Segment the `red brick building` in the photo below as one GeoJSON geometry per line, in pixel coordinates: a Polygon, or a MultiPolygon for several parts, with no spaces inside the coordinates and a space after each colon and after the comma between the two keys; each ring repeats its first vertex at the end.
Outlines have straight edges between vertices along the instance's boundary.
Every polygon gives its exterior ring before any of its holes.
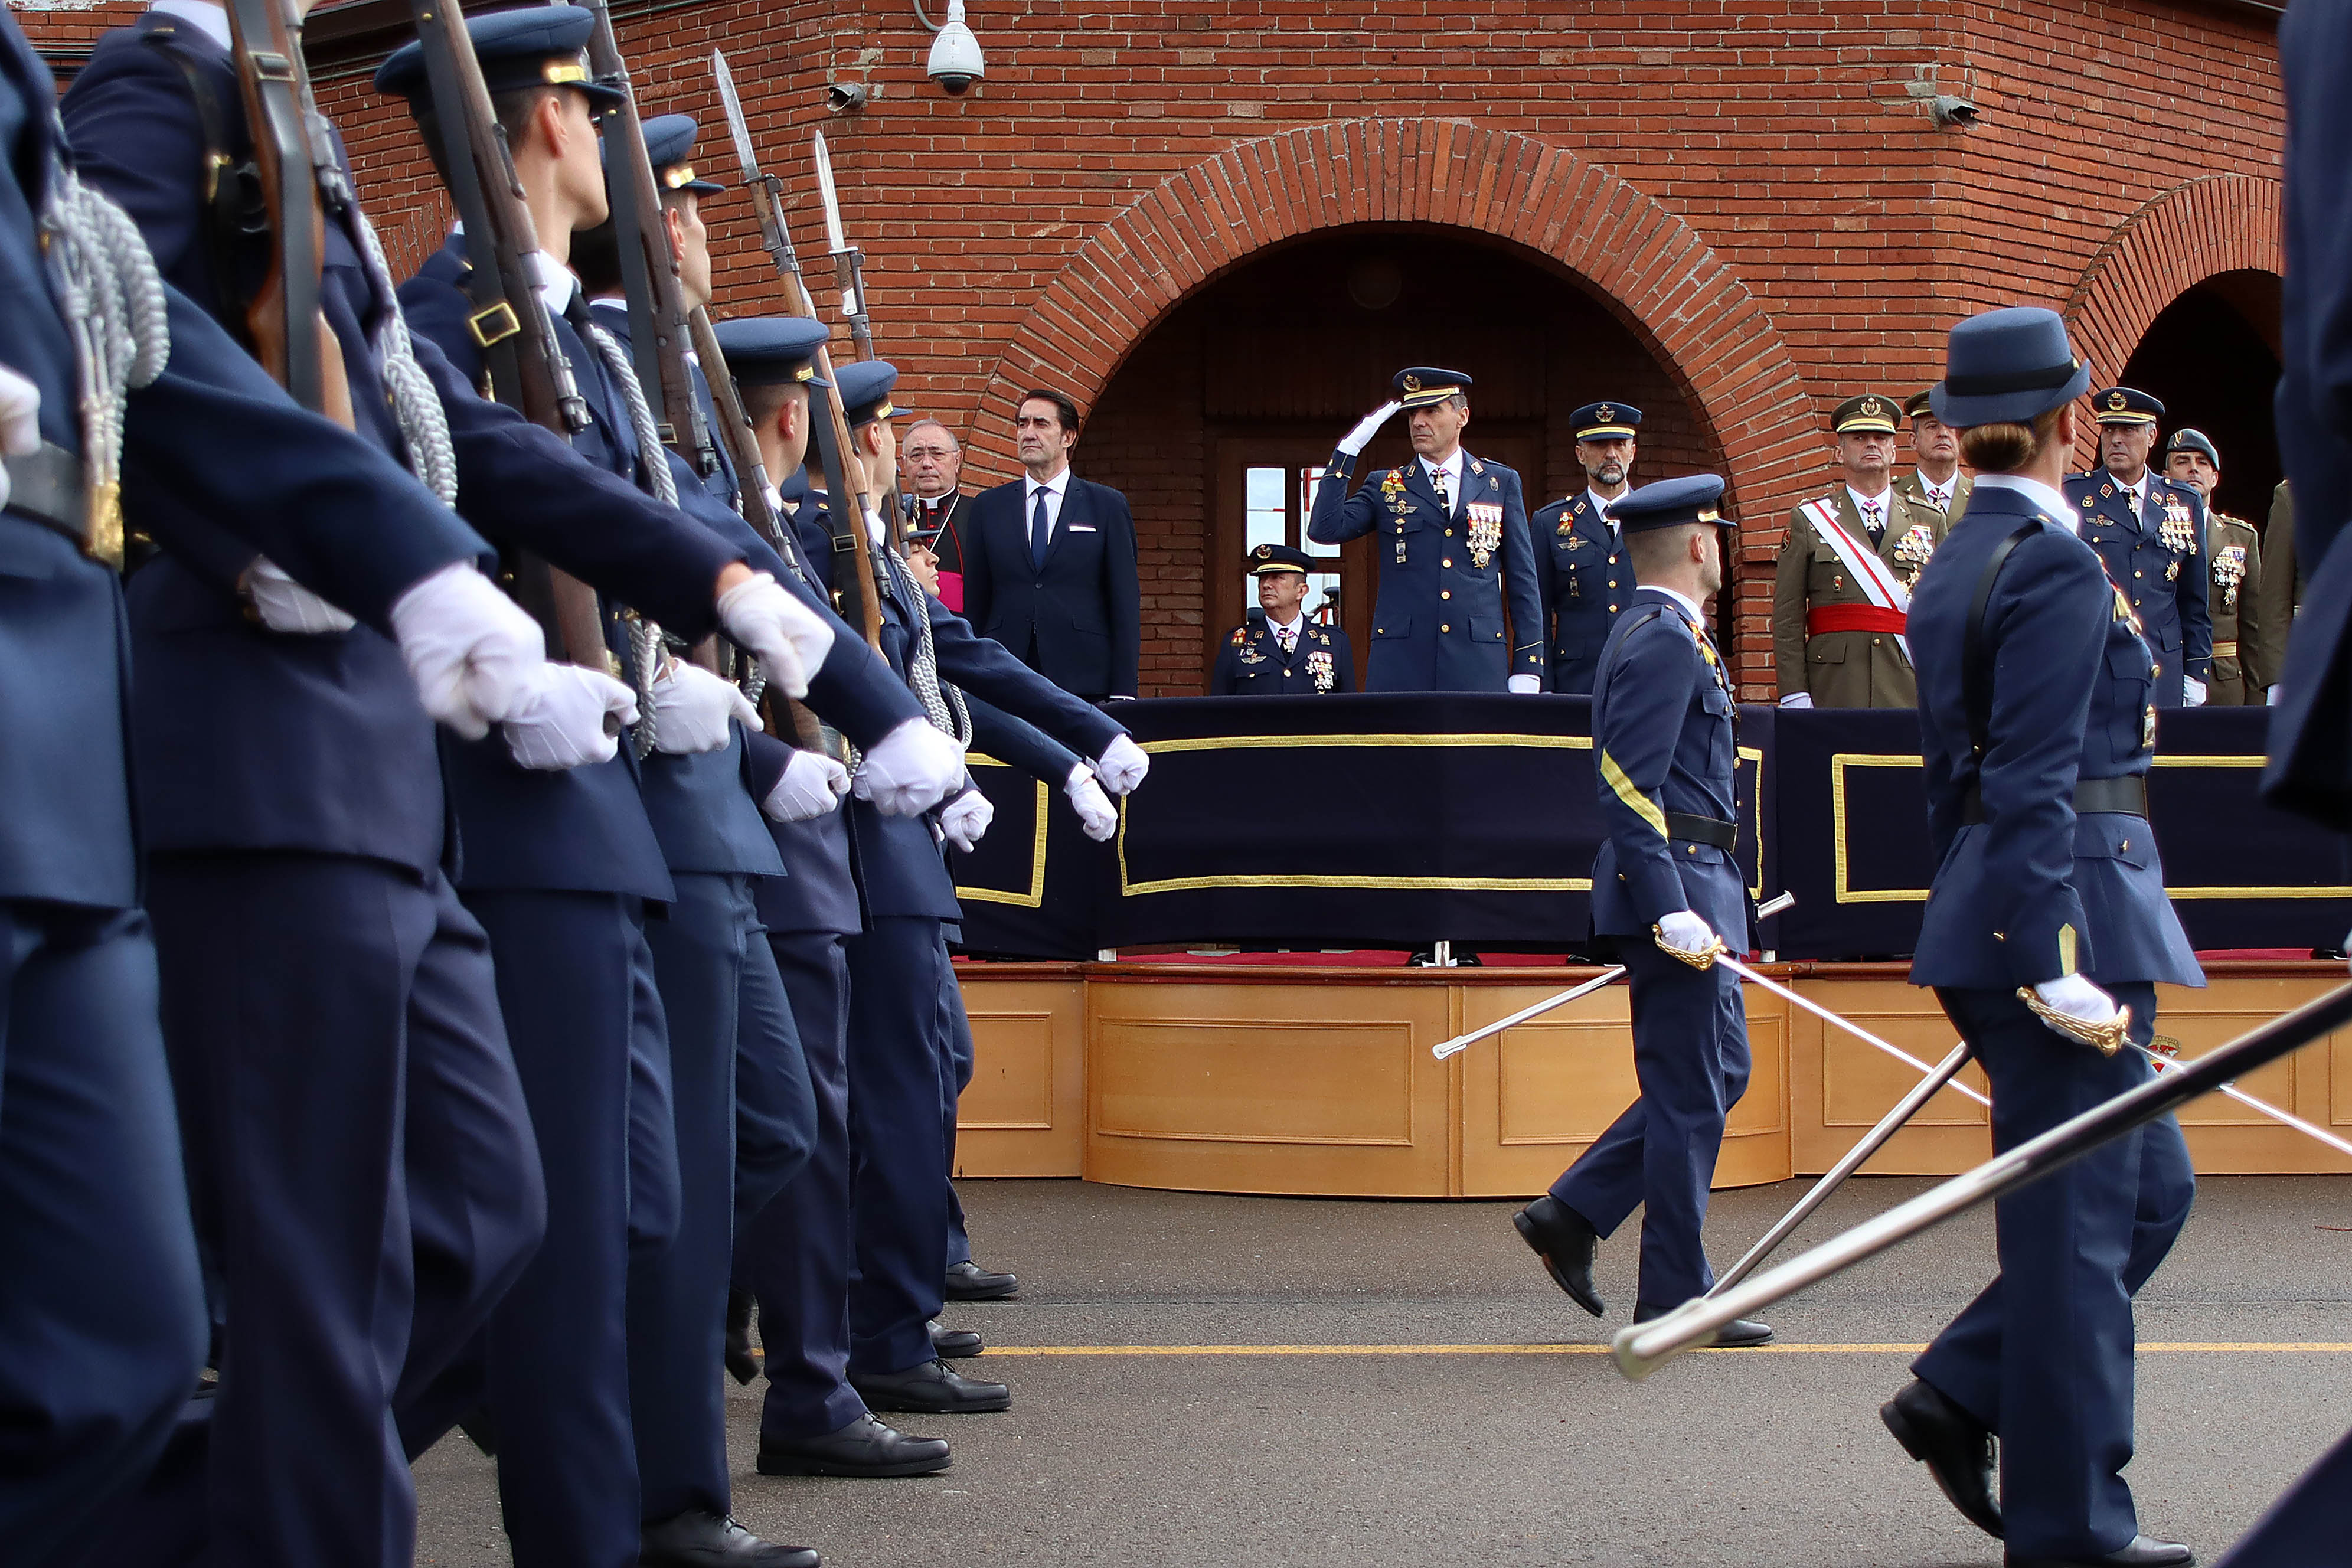
{"type": "MultiPolygon", "coordinates": [[[[1638,479],[1707,466],[1728,473],[1744,533],[1733,613],[1745,694],[1770,697],[1769,564],[1790,508],[1830,483],[1826,410],[1857,389],[1906,394],[1934,379],[1949,322],[1984,306],[2032,302],[2061,308],[2096,374],[2147,386],[2222,446],[2226,507],[2259,517],[2277,471],[2267,408],[2276,346],[2281,103],[2273,6],[2226,0],[1860,0],[1833,8],[1793,0],[1402,0],[1385,5],[1269,0],[971,0],[988,75],[963,98],[930,87],[915,0],[674,0],[614,7],[646,108],[702,117],[705,169],[735,179],[706,61],[726,48],[765,153],[792,182],[799,245],[823,248],[806,156],[810,131],[827,132],[867,275],[880,349],[905,371],[900,403],[943,417],[968,443],[967,486],[1011,476],[1012,396],[1033,383],[1066,387],[1089,414],[1076,468],[1129,493],[1141,534],[1147,695],[1198,691],[1216,637],[1243,613],[1241,553],[1253,538],[1299,534],[1302,478],[1406,362],[1456,365],[1476,378],[1469,447],[1519,468],[1534,498],[1580,485],[1565,415],[1583,401],[1622,398],[1647,410],[1638,479]],[[862,109],[828,112],[827,83],[863,85],[862,109]],[[1972,101],[1975,124],[1946,124],[1937,98],[1972,101]]],[[[404,5],[346,0],[313,14],[312,57],[398,264],[438,242],[445,216],[406,115],[370,93],[365,75],[399,36],[404,5]]],[[[741,197],[710,204],[723,314],[771,308],[777,295],[741,197]]],[[[120,9],[19,12],[62,72],[120,9]]],[[[1344,616],[1368,614],[1375,561],[1358,544],[1335,562],[1344,616]]]]}

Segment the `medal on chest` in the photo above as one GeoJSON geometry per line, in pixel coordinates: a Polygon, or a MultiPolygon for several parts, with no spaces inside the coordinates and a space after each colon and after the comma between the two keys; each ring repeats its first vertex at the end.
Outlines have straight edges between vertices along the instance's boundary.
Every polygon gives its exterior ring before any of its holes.
{"type": "Polygon", "coordinates": [[[2190,512],[2183,501],[2176,497],[2168,499],[2164,517],[2158,531],[2158,542],[2177,558],[2168,566],[2167,580],[2177,580],[2179,574],[2180,558],[2193,552],[2196,545],[2196,536],[2190,512]]]}
{"type": "Polygon", "coordinates": [[[1482,571],[1486,569],[1494,553],[1502,542],[1503,507],[1497,502],[1473,502],[1465,505],[1466,537],[1475,567],[1482,571]]]}
{"type": "Polygon", "coordinates": [[[2244,546],[2230,545],[2216,551],[2212,556],[2211,574],[2214,586],[2221,591],[2223,608],[2234,608],[2238,601],[2241,583],[2244,574],[2246,553],[2244,546]]]}
{"type": "Polygon", "coordinates": [[[1333,690],[1336,681],[1332,654],[1328,649],[1319,648],[1309,653],[1307,658],[1306,666],[1312,679],[1316,692],[1319,694],[1328,693],[1333,690]]]}
{"type": "Polygon", "coordinates": [[[1397,564],[1405,564],[1407,558],[1405,530],[1408,509],[1403,475],[1401,469],[1391,468],[1385,473],[1381,483],[1382,501],[1391,511],[1394,531],[1394,559],[1397,564]]]}
{"type": "Polygon", "coordinates": [[[1899,539],[1895,551],[1895,563],[1906,585],[1915,585],[1937,546],[1933,531],[1924,524],[1915,524],[1899,539]]]}

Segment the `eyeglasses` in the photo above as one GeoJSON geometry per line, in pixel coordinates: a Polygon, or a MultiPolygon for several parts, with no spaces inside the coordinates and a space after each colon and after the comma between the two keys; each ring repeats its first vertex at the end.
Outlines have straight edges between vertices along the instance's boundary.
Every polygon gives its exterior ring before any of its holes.
{"type": "Polygon", "coordinates": [[[908,461],[938,460],[942,461],[956,455],[954,449],[934,447],[911,447],[904,449],[903,455],[908,461]]]}

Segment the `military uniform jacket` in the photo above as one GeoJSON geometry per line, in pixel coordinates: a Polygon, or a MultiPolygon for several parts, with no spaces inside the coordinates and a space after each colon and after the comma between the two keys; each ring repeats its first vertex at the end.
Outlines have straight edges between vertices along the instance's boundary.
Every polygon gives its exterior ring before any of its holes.
{"type": "Polygon", "coordinates": [[[1618,616],[1635,592],[1636,581],[1618,534],[1599,512],[1589,489],[1539,510],[1531,520],[1532,543],[1539,595],[1548,625],[1550,691],[1580,694],[1591,692],[1601,651],[1618,616]]]}
{"type": "Polygon", "coordinates": [[[2212,634],[2209,597],[2209,568],[2204,550],[2207,523],[2204,503],[2195,491],[2147,472],[2149,518],[2136,520],[2123,487],[2108,472],[2070,476],[2063,491],[2082,520],[2082,538],[2095,551],[2138,617],[2156,660],[2156,703],[2161,708],[2185,704],[2184,677],[2210,682],[2212,634]]]}
{"type": "Polygon", "coordinates": [[[1355,691],[1352,650],[1344,630],[1307,619],[1300,626],[1293,649],[1286,654],[1270,622],[1260,616],[1234,629],[1222,645],[1211,677],[1210,696],[1309,696],[1355,691]]]}
{"type": "Polygon", "coordinates": [[[1638,589],[1602,650],[1593,688],[1592,729],[1601,816],[1607,832],[1591,873],[1593,929],[1597,933],[1648,939],[1663,916],[1686,909],[1702,916],[1737,953],[1748,951],[1748,896],[1732,853],[1678,835],[1672,814],[1736,822],[1734,703],[1719,658],[1705,632],[1671,596],[1653,589],[1638,589]]]}
{"type": "Polygon", "coordinates": [[[2208,694],[2208,705],[2230,706],[2263,705],[2265,688],[2276,679],[2266,661],[2267,648],[2262,619],[2262,582],[2263,567],[2260,534],[2249,521],[2214,510],[2209,514],[2206,551],[2210,584],[2210,609],[2213,636],[2211,672],[2208,694]]]}
{"type": "MultiPolygon", "coordinates": [[[[1945,513],[1947,526],[1957,522],[1964,516],[1973,490],[1974,478],[1963,470],[1957,473],[1951,488],[1951,502],[1945,513]]],[[[1939,510],[1928,498],[1917,469],[1906,469],[1895,482],[1894,489],[1905,498],[1928,509],[1939,510]]]]}
{"type": "MultiPolygon", "coordinates": [[[[1917,699],[1914,670],[1895,632],[1879,629],[1822,629],[1822,623],[1844,612],[1868,613],[1875,605],[1843,559],[1801,508],[1792,514],[1777,562],[1772,618],[1776,665],[1780,695],[1809,691],[1816,708],[1895,708],[1912,706],[1917,699]]],[[[1895,495],[1875,553],[1899,583],[1913,582],[1948,526],[1937,508],[1895,495]]],[[[1868,531],[1843,483],[1823,500],[1858,549],[1871,550],[1868,531]]]]}
{"type": "Polygon", "coordinates": [[[1542,609],[1518,475],[1508,468],[1463,453],[1457,511],[1450,516],[1442,508],[1420,459],[1371,475],[1351,496],[1346,492],[1353,458],[1336,450],[1316,495],[1307,533],[1318,543],[1339,543],[1370,533],[1380,574],[1365,686],[1367,691],[1506,690],[1509,675],[1544,676],[1548,669],[1542,609]]]}
{"type": "MultiPolygon", "coordinates": [[[[129,522],[178,550],[182,524],[199,528],[212,546],[229,530],[247,553],[260,552],[380,632],[393,601],[429,572],[481,546],[377,450],[293,405],[239,345],[182,293],[166,286],[172,356],[157,381],[130,395],[123,436],[122,506],[129,522]]],[[[0,658],[13,675],[0,689],[0,900],[37,900],[94,907],[127,907],[138,901],[138,856],[129,782],[129,640],[118,576],[60,533],[21,510],[0,512],[0,658]]],[[[6,363],[40,390],[39,436],[69,454],[80,451],[75,363],[36,224],[67,157],[52,79],[11,18],[0,28],[0,337],[6,363]]]]}
{"type": "Polygon", "coordinates": [[[2155,742],[2154,656],[2092,550],[2020,492],[2003,487],[1982,489],[1923,575],[1909,616],[1921,684],[1920,722],[1932,840],[1939,859],[1910,977],[1915,984],[2011,990],[2080,971],[2099,983],[2156,982],[2201,985],[2203,978],[2165,892],[2163,868],[2148,820],[2137,815],[2074,812],[2077,781],[2147,774],[2155,742]],[[1968,616],[1992,552],[2021,527],[2027,530],[2001,568],[1988,603],[1982,647],[1991,668],[1987,750],[1974,757],[1964,693],[1963,651],[1968,616]],[[1980,791],[1985,822],[1965,823],[1971,786],[1980,791]]]}

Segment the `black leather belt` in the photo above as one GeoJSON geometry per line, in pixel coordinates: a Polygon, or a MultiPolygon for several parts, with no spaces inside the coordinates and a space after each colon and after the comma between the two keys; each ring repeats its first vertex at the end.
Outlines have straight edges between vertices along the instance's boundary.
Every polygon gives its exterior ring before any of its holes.
{"type": "MultiPolygon", "coordinates": [[[[2073,804],[2075,814],[2109,813],[2146,817],[2147,814],[2146,776],[2135,774],[2106,778],[2077,780],[2073,804]]],[[[1964,801],[1962,821],[1964,825],[1979,824],[1986,820],[1978,784],[1970,784],[1964,801]]]]}
{"type": "Polygon", "coordinates": [[[80,457],[45,441],[35,454],[5,457],[9,483],[6,510],[38,521],[66,535],[78,545],[86,544],[88,496],[80,457]]]}
{"type": "Polygon", "coordinates": [[[1728,851],[1735,850],[1738,836],[1738,823],[1705,816],[1668,811],[1664,814],[1669,838],[1705,844],[1728,851]]]}

